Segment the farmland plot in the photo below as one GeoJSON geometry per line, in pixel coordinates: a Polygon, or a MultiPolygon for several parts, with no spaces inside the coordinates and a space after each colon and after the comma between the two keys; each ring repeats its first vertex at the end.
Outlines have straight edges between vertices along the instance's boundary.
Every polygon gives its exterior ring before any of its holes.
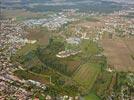
{"type": "Polygon", "coordinates": [[[79,66],[81,67],[77,70],[76,71],[74,74],[73,78],[76,82],[82,86],[87,90],[88,89],[89,91],[92,87],[94,83],[95,82],[98,75],[101,69],[101,67],[99,65],[86,63],[86,64],[79,66]]]}

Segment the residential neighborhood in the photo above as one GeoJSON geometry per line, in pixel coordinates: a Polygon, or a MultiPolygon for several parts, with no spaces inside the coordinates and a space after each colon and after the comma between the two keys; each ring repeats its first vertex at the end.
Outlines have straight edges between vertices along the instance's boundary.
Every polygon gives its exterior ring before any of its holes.
{"type": "Polygon", "coordinates": [[[36,27],[37,26],[46,27],[51,30],[57,30],[55,29],[59,28],[64,25],[70,22],[77,21],[78,19],[71,18],[67,18],[64,14],[61,13],[57,15],[56,14],[49,17],[51,18],[39,19],[33,19],[24,21],[24,25],[28,26],[29,27],[36,27]]]}

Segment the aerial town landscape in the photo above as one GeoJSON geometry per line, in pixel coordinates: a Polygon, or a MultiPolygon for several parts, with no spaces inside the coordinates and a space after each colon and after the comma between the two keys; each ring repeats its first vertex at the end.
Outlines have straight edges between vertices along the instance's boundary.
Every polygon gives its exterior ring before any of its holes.
{"type": "Polygon", "coordinates": [[[0,0],[0,100],[134,100],[134,0],[62,0],[0,0]]]}

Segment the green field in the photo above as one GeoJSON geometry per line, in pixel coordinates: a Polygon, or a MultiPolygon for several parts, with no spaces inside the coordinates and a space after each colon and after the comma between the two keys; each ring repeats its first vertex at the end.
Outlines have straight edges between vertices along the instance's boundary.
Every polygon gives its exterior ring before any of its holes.
{"type": "MultiPolygon", "coordinates": [[[[36,43],[35,44],[27,44],[24,46],[21,49],[16,52],[16,54],[11,57],[11,58],[13,62],[16,62],[17,61],[17,62],[20,62],[20,63],[24,61],[24,59],[23,59],[25,55],[27,55],[29,53],[37,49],[38,46],[38,44],[36,43]]],[[[32,57],[32,61],[33,61],[33,57],[32,57]]],[[[36,61],[36,62],[39,62],[39,61],[36,61]]],[[[35,59],[35,56],[34,59],[35,59]]],[[[34,60],[35,61],[35,60],[34,60]]],[[[27,62],[27,61],[26,62],[27,62]]],[[[33,63],[33,62],[32,63],[33,63]]],[[[34,64],[35,64],[35,63],[34,64]]]]}
{"type": "Polygon", "coordinates": [[[23,70],[18,70],[14,72],[16,76],[18,76],[20,78],[27,80],[31,79],[32,80],[33,80],[46,84],[46,83],[49,84],[49,78],[43,75],[37,74],[29,71],[23,70]]]}
{"type": "Polygon", "coordinates": [[[33,44],[27,44],[20,49],[22,50],[18,50],[16,54],[16,55],[21,56],[26,54],[32,51],[37,49],[38,45],[37,43],[33,44]]]}
{"type": "Polygon", "coordinates": [[[90,94],[86,96],[85,96],[84,100],[100,100],[100,98],[93,93],[90,94]]]}
{"type": "Polygon", "coordinates": [[[90,90],[91,89],[93,85],[96,80],[97,77],[101,70],[101,67],[100,66],[96,64],[87,63],[82,65],[81,65],[79,69],[75,72],[73,78],[76,82],[82,86],[87,90],[90,90]]]}
{"type": "Polygon", "coordinates": [[[101,73],[100,73],[94,85],[93,91],[96,91],[97,95],[101,96],[105,94],[106,94],[106,92],[110,85],[112,79],[113,73],[108,72],[104,71],[101,73]]]}

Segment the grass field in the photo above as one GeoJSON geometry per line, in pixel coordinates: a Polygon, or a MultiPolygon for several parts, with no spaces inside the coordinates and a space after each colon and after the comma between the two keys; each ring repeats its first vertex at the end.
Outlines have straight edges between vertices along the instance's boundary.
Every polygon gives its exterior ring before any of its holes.
{"type": "Polygon", "coordinates": [[[112,80],[112,76],[113,74],[109,72],[105,71],[101,73],[100,73],[93,87],[95,87],[91,90],[94,91],[95,91],[97,95],[101,96],[104,95],[109,88],[112,80]]]}
{"type": "Polygon", "coordinates": [[[37,49],[38,45],[37,43],[33,44],[27,44],[20,49],[22,50],[18,50],[16,54],[16,55],[21,56],[26,54],[29,53],[29,52],[37,49]]]}
{"type": "Polygon", "coordinates": [[[101,67],[100,66],[96,64],[87,63],[85,64],[80,66],[80,69],[79,67],[77,71],[76,69],[76,73],[75,71],[73,78],[76,82],[82,86],[87,90],[90,90],[91,89],[93,85],[96,80],[97,77],[101,69],[101,67]]]}
{"type": "MultiPolygon", "coordinates": [[[[11,57],[12,61],[14,61],[17,62],[15,61],[22,62],[22,58],[30,52],[37,49],[38,45],[37,43],[33,44],[27,44],[21,48],[21,49],[16,52],[16,54],[11,57]]],[[[38,62],[38,61],[37,60],[37,62],[38,62]]]]}
{"type": "Polygon", "coordinates": [[[85,96],[84,100],[100,100],[100,98],[93,93],[90,94],[86,96],[85,96]]]}

